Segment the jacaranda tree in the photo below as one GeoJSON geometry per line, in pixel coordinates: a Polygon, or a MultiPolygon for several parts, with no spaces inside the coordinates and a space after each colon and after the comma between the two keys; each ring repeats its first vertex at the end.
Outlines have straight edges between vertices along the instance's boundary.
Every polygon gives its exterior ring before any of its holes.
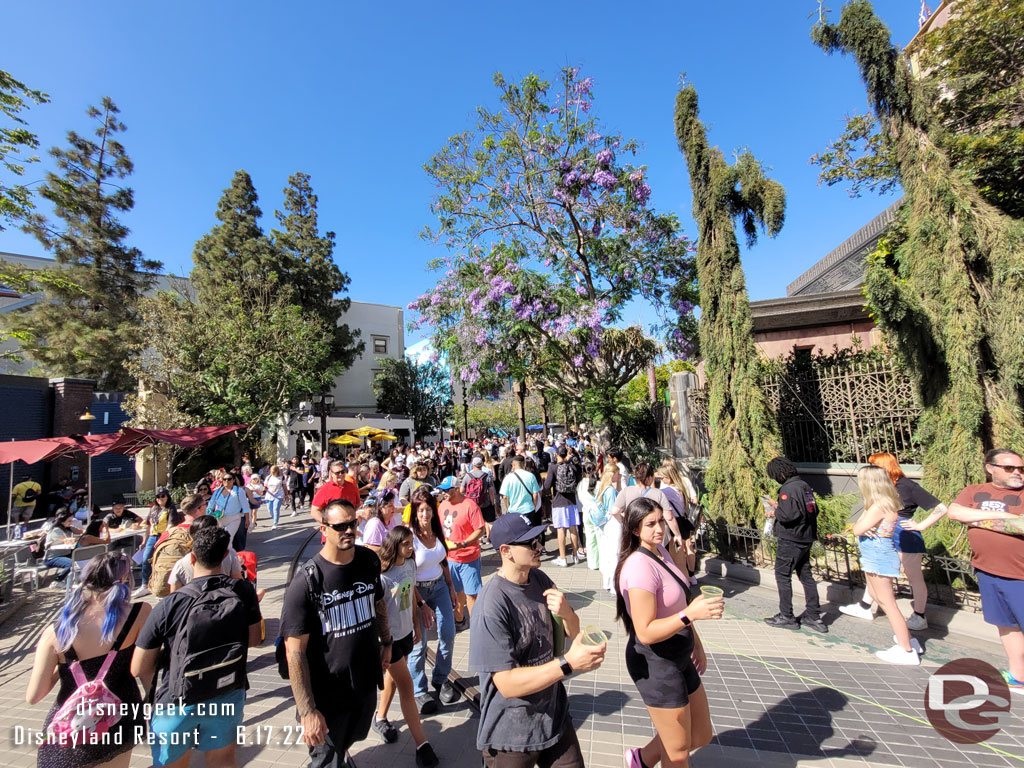
{"type": "MultiPolygon", "coordinates": [[[[430,265],[443,274],[434,289],[409,304],[433,330],[434,343],[464,383],[474,387],[488,371],[579,397],[582,389],[601,387],[631,365],[625,383],[658,352],[657,345],[648,339],[627,357],[602,356],[610,327],[621,321],[624,307],[633,299],[647,299],[662,313],[660,328],[672,352],[692,353],[696,326],[692,311],[696,298],[692,255],[675,216],[654,212],[645,168],[627,162],[640,151],[638,143],[604,131],[592,114],[592,78],[581,78],[577,69],[564,69],[556,93],[549,83],[532,74],[516,85],[495,74],[501,108],[479,108],[476,129],[453,136],[425,167],[439,189],[431,207],[439,222],[425,236],[448,247],[448,254],[430,265]]],[[[638,328],[631,337],[643,338],[638,328]]]]}

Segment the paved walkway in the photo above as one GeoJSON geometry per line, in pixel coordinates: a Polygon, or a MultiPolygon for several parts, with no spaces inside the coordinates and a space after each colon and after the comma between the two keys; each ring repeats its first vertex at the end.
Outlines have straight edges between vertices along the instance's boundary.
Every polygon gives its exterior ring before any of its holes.
{"type": "MultiPolygon", "coordinates": [[[[938,633],[923,633],[927,659],[921,667],[896,667],[878,662],[871,652],[892,642],[883,619],[870,624],[839,616],[834,607],[829,610],[830,635],[769,629],[760,618],[774,612],[773,593],[741,584],[718,582],[726,587],[727,614],[721,622],[703,622],[700,627],[710,658],[705,681],[716,736],[712,745],[694,754],[693,765],[766,766],[892,766],[929,764],[940,768],[1024,765],[1024,697],[1014,697],[1014,723],[985,745],[957,746],[930,728],[923,712],[925,685],[936,664],[965,655],[1004,664],[988,645],[982,650],[938,633]]],[[[624,631],[615,623],[613,599],[600,588],[600,576],[582,565],[561,569],[545,561],[544,569],[568,594],[584,625],[594,624],[610,635],[608,655],[601,669],[568,680],[570,706],[588,766],[621,767],[623,748],[644,744],[653,734],[651,723],[624,666],[624,631]]],[[[276,533],[261,527],[250,535],[250,547],[260,555],[260,586],[269,589],[263,604],[270,639],[264,647],[250,652],[250,691],[246,711],[246,744],[239,749],[240,764],[261,768],[306,765],[305,746],[285,744],[295,720],[289,687],[277,674],[272,653],[288,564],[309,530],[306,515],[285,521],[276,533]]],[[[39,728],[53,699],[32,708],[23,699],[36,637],[59,606],[61,594],[44,591],[0,627],[0,750],[3,765],[18,768],[35,765],[35,751],[13,743],[17,727],[39,728]]],[[[425,729],[445,767],[477,768],[481,762],[475,747],[476,720],[472,705],[465,700],[425,719],[425,729]]],[[[359,768],[413,767],[413,748],[396,701],[390,714],[402,732],[397,744],[384,745],[374,733],[352,751],[359,768]]],[[[467,672],[469,632],[457,635],[454,664],[468,687],[477,683],[467,672]]],[[[131,767],[149,766],[148,748],[136,747],[131,767]]],[[[497,555],[485,548],[484,574],[493,575],[497,555]]]]}

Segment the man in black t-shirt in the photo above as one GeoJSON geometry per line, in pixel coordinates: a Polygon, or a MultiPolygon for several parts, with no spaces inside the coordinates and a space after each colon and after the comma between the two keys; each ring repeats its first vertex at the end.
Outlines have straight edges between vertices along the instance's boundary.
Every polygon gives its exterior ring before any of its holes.
{"type": "MultiPolygon", "coordinates": [[[[376,694],[390,660],[392,639],[389,631],[385,596],[380,577],[380,561],[372,550],[354,544],[358,523],[353,505],[340,499],[324,507],[321,531],[325,538],[321,551],[299,569],[286,589],[280,633],[285,642],[291,686],[313,768],[338,768],[345,764],[345,753],[353,744],[367,736],[376,702],[376,694]]],[[[430,750],[429,742],[420,747],[430,750]]]]}
{"type": "MultiPolygon", "coordinates": [[[[191,554],[194,578],[187,586],[162,599],[153,610],[139,634],[131,664],[131,673],[146,683],[158,676],[154,697],[154,712],[149,724],[153,762],[157,766],[165,766],[186,758],[193,748],[204,752],[207,765],[234,765],[237,728],[241,725],[248,681],[244,670],[248,647],[258,646],[262,639],[262,618],[256,593],[251,583],[244,579],[234,579],[221,573],[222,562],[227,555],[231,537],[227,528],[211,527],[198,532],[193,541],[191,554]],[[226,644],[242,642],[242,660],[225,665],[218,656],[192,662],[174,652],[181,640],[178,636],[186,630],[198,598],[222,588],[235,593],[241,605],[231,597],[220,605],[220,621],[212,625],[217,641],[226,644]],[[210,664],[219,663],[214,695],[200,702],[181,705],[179,698],[187,693],[175,693],[181,680],[191,679],[182,670],[189,670],[196,664],[210,664]],[[174,656],[185,666],[173,674],[174,656]],[[244,615],[245,626],[239,626],[244,615]]],[[[202,650],[216,654],[219,649],[208,643],[202,650]]],[[[233,650],[229,657],[238,659],[233,650]]]]}
{"type": "Polygon", "coordinates": [[[811,548],[817,537],[817,521],[818,509],[813,491],[808,484],[799,477],[795,465],[786,457],[777,457],[768,463],[766,470],[770,478],[780,483],[779,495],[770,516],[775,518],[774,532],[777,542],[775,573],[779,597],[779,613],[764,620],[771,626],[792,629],[804,627],[820,633],[827,633],[828,629],[820,617],[820,604],[816,584],[811,570],[810,557],[811,548]],[[795,571],[804,589],[806,609],[801,618],[794,618],[792,604],[792,575],[795,571]]]}

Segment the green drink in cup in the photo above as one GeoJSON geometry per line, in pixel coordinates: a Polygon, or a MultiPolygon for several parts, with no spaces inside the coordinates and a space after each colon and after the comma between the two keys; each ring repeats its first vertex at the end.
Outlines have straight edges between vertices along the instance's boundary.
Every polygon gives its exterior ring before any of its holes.
{"type": "Polygon", "coordinates": [[[589,646],[598,646],[605,641],[605,636],[603,631],[593,625],[588,625],[582,630],[581,637],[581,644],[589,646]]]}
{"type": "Polygon", "coordinates": [[[700,586],[701,594],[707,598],[713,598],[720,597],[724,598],[724,592],[722,588],[710,585],[700,586]]]}

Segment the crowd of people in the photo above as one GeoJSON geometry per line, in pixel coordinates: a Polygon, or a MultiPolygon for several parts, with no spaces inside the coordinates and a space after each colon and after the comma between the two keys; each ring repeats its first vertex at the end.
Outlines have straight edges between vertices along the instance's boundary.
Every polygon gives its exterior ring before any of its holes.
{"type": "MultiPolygon", "coordinates": [[[[558,569],[577,564],[599,571],[626,632],[625,666],[649,714],[657,736],[625,753],[626,768],[686,765],[691,752],[712,740],[712,724],[702,682],[708,660],[697,625],[723,616],[722,598],[697,590],[695,538],[703,523],[695,484],[676,461],[632,463],[620,450],[599,451],[584,437],[570,435],[544,441],[488,440],[472,445],[400,446],[387,453],[354,451],[345,459],[305,456],[255,468],[247,456],[240,467],[209,474],[177,505],[163,488],[143,517],[116,503],[108,513],[93,509],[79,541],[103,543],[111,526],[139,525],[144,535],[135,559],[143,582],[134,592],[131,552],[107,552],[86,564],[57,621],[40,639],[25,699],[34,704],[60,685],[44,729],[55,736],[38,751],[41,766],[127,765],[134,743],[67,749],[67,736],[149,731],[154,765],[186,766],[194,749],[204,752],[208,766],[235,765],[235,730],[243,724],[248,650],[266,640],[254,553],[246,550],[248,532],[267,522],[275,530],[284,508],[309,516],[321,534],[319,552],[299,567],[285,591],[276,651],[279,671],[288,681],[313,768],[352,765],[348,750],[374,730],[386,744],[397,742],[400,726],[388,718],[396,692],[419,768],[435,768],[445,756],[434,753],[422,721],[462,696],[450,680],[456,634],[469,629],[469,671],[479,675],[480,711],[476,743],[488,768],[584,765],[562,680],[599,668],[607,653],[606,635],[581,622],[550,573],[539,569],[546,535],[553,535],[557,550],[546,564],[558,569]],[[84,699],[153,703],[149,716],[75,718],[84,699]],[[485,548],[496,556],[496,570],[485,580],[481,565],[485,548]],[[149,592],[160,600],[154,605],[136,601],[149,592]],[[427,661],[429,643],[436,642],[429,675],[427,661]]],[[[967,487],[948,507],[906,476],[892,454],[875,454],[857,476],[865,510],[850,523],[868,585],[863,601],[839,608],[844,615],[870,620],[879,607],[891,623],[894,645],[877,656],[892,664],[919,664],[922,646],[911,634],[927,627],[921,532],[946,515],[967,525],[986,621],[997,626],[1009,662],[1004,677],[1011,688],[1024,693],[1024,530],[1024,464],[1018,454],[1003,449],[986,455],[987,484],[967,487]],[[902,569],[913,589],[913,613],[903,617],[893,587],[902,569]],[[914,521],[919,507],[931,514],[914,521]]],[[[765,620],[772,627],[828,632],[811,567],[812,545],[818,538],[816,496],[788,459],[778,456],[766,468],[780,490],[764,502],[775,540],[779,612],[765,620]],[[791,579],[795,572],[804,587],[805,612],[795,617],[791,579]]],[[[75,513],[61,506],[46,541],[74,535],[75,513]]],[[[66,572],[72,563],[53,558],[52,564],[66,572]]]]}

